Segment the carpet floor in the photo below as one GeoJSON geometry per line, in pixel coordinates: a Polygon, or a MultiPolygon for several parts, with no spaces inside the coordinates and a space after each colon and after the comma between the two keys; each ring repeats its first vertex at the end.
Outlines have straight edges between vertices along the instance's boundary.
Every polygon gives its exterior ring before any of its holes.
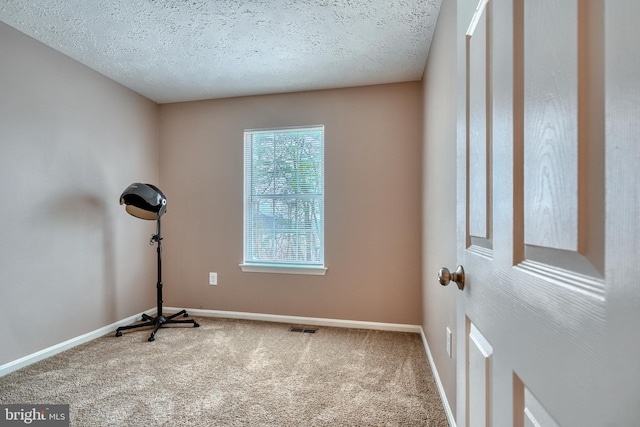
{"type": "Polygon", "coordinates": [[[150,330],[125,331],[118,339],[111,334],[66,351],[0,378],[0,404],[70,404],[70,426],[401,426],[449,426],[419,334],[325,327],[317,327],[316,333],[292,332],[288,324],[229,319],[197,318],[200,328],[173,326],[160,329],[154,342],[147,342],[150,330]]]}

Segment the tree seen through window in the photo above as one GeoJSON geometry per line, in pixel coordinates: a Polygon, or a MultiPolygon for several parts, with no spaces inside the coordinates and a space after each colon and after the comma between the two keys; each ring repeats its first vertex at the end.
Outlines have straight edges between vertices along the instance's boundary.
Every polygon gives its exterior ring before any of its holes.
{"type": "Polygon", "coordinates": [[[245,197],[245,263],[323,265],[323,208],[324,128],[320,127],[245,132],[245,178],[246,182],[245,197]]]}

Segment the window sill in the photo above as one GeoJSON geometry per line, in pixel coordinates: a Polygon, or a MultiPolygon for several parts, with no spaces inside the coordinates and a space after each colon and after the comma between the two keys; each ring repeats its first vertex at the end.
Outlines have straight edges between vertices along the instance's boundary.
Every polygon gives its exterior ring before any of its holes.
{"type": "Polygon", "coordinates": [[[243,272],[269,273],[290,274],[315,275],[326,275],[327,268],[320,266],[309,266],[287,265],[259,264],[241,264],[239,265],[243,272]]]}

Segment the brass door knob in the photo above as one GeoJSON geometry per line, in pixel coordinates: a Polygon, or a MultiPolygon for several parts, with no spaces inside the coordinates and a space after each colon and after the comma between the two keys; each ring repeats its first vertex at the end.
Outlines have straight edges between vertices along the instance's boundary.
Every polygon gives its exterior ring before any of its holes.
{"type": "Polygon", "coordinates": [[[463,267],[460,265],[458,265],[456,271],[452,273],[445,267],[441,268],[438,273],[438,278],[441,285],[446,286],[450,283],[451,279],[452,280],[457,283],[458,288],[462,290],[464,289],[465,275],[463,267]]]}

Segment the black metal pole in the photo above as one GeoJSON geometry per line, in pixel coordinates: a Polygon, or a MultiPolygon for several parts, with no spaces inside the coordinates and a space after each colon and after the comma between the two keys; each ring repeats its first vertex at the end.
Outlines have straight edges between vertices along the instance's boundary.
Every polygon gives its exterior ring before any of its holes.
{"type": "Polygon", "coordinates": [[[161,252],[162,252],[161,245],[161,226],[160,217],[158,217],[157,222],[157,233],[155,239],[157,242],[157,306],[157,316],[161,318],[163,317],[162,308],[162,286],[163,288],[162,279],[161,252]]]}

